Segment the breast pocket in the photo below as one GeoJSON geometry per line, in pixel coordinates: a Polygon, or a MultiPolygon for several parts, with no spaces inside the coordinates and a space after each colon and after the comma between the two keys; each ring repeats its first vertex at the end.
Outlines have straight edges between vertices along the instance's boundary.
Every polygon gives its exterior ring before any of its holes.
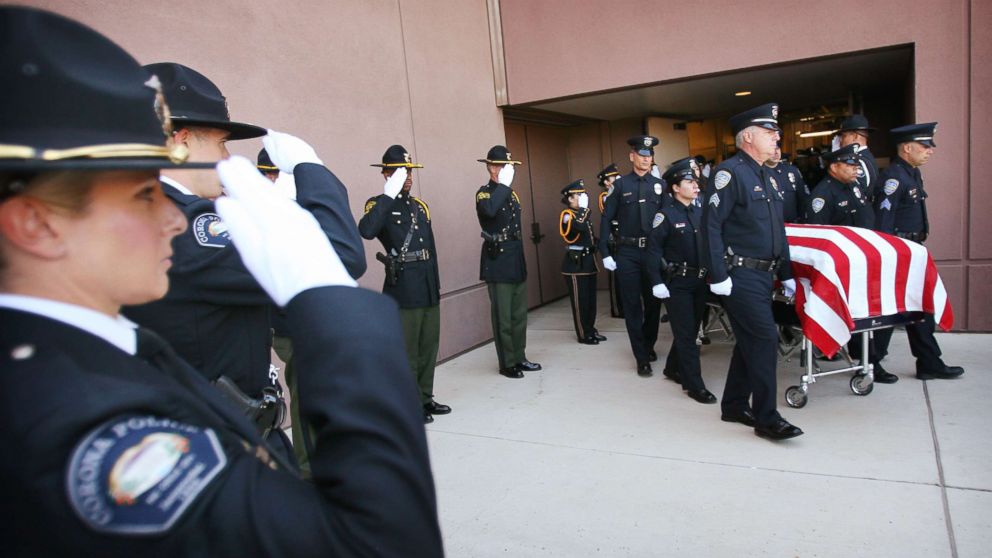
{"type": "Polygon", "coordinates": [[[770,217],[771,201],[764,190],[760,191],[751,190],[750,197],[749,211],[754,218],[761,220],[768,220],[770,217]]]}

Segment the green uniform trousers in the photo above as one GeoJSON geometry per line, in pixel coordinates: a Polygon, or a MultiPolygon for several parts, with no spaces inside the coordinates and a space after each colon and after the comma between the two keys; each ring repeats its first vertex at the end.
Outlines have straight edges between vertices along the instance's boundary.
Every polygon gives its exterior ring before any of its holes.
{"type": "Polygon", "coordinates": [[[409,364],[419,388],[421,403],[427,405],[433,398],[433,391],[435,368],[439,344],[440,324],[440,314],[439,305],[419,308],[400,308],[400,317],[409,364]]]}
{"type": "Polygon", "coordinates": [[[487,286],[491,304],[491,315],[495,345],[500,369],[512,367],[522,362],[525,358],[527,318],[527,282],[514,283],[488,282],[487,286]]]}
{"type": "Polygon", "coordinates": [[[312,429],[304,424],[299,414],[300,406],[298,395],[298,381],[293,364],[293,346],[290,337],[274,336],[272,345],[275,352],[285,364],[283,376],[290,393],[290,413],[292,428],[292,435],[293,451],[296,457],[302,474],[304,478],[310,478],[310,470],[308,450],[312,449],[312,441],[316,436],[312,429]]]}

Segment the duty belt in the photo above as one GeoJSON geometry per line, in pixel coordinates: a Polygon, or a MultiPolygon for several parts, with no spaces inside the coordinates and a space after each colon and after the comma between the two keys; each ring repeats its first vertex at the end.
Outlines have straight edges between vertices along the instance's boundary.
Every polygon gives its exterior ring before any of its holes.
{"type": "Polygon", "coordinates": [[[708,270],[705,268],[698,268],[689,266],[682,263],[676,263],[669,266],[668,271],[672,276],[687,277],[691,277],[704,278],[708,270]]]}
{"type": "Polygon", "coordinates": [[[781,263],[781,258],[766,260],[735,255],[726,255],[724,260],[728,266],[735,267],[743,267],[770,272],[775,272],[779,267],[781,263]]]}
{"type": "Polygon", "coordinates": [[[425,261],[430,259],[431,255],[429,249],[424,249],[412,252],[409,252],[399,255],[398,258],[401,262],[406,263],[418,261],[425,261]]]}
{"type": "Polygon", "coordinates": [[[898,231],[894,233],[898,237],[917,242],[921,243],[926,240],[927,236],[927,232],[916,232],[918,233],[900,232],[898,231]]]}
{"type": "Polygon", "coordinates": [[[590,246],[580,246],[570,245],[566,247],[568,250],[577,251],[581,251],[584,255],[592,252],[593,248],[590,246]]]}
{"type": "Polygon", "coordinates": [[[621,245],[634,246],[640,248],[645,248],[647,241],[647,237],[630,237],[618,236],[618,243],[621,245]]]}
{"type": "Polygon", "coordinates": [[[493,242],[504,242],[512,240],[521,240],[522,236],[520,231],[501,233],[493,236],[493,242]]]}

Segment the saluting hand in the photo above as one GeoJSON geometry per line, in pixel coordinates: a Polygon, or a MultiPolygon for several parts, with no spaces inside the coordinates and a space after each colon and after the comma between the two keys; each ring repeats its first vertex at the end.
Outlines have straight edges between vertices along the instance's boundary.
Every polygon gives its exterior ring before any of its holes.
{"type": "Polygon", "coordinates": [[[582,209],[587,209],[589,205],[589,199],[587,194],[581,193],[578,198],[578,206],[582,209]]]}
{"type": "Polygon", "coordinates": [[[395,199],[402,189],[408,174],[407,168],[401,167],[396,169],[390,177],[385,181],[384,190],[385,195],[395,199]]]}
{"type": "Polygon", "coordinates": [[[314,150],[308,143],[297,137],[289,134],[268,130],[267,134],[263,139],[263,144],[274,164],[284,173],[292,174],[297,165],[305,163],[311,163],[321,165],[325,164],[317,156],[314,150]]]}
{"type": "Polygon", "coordinates": [[[511,187],[515,173],[514,164],[507,164],[498,172],[498,182],[508,187],[511,187]]]}

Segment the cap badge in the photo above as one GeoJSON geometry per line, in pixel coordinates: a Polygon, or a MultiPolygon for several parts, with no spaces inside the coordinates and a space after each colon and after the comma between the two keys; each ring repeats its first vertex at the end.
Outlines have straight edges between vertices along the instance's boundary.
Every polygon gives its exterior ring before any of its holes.
{"type": "Polygon", "coordinates": [[[407,163],[411,163],[412,161],[411,157],[408,152],[404,152],[403,157],[404,155],[404,161],[407,163]]]}
{"type": "Polygon", "coordinates": [[[651,138],[649,137],[644,137],[643,139],[643,143],[645,147],[651,147],[651,138]]]}
{"type": "Polygon", "coordinates": [[[779,113],[778,105],[773,105],[771,111],[772,118],[777,119],[778,117],[778,111],[779,113]]]}

